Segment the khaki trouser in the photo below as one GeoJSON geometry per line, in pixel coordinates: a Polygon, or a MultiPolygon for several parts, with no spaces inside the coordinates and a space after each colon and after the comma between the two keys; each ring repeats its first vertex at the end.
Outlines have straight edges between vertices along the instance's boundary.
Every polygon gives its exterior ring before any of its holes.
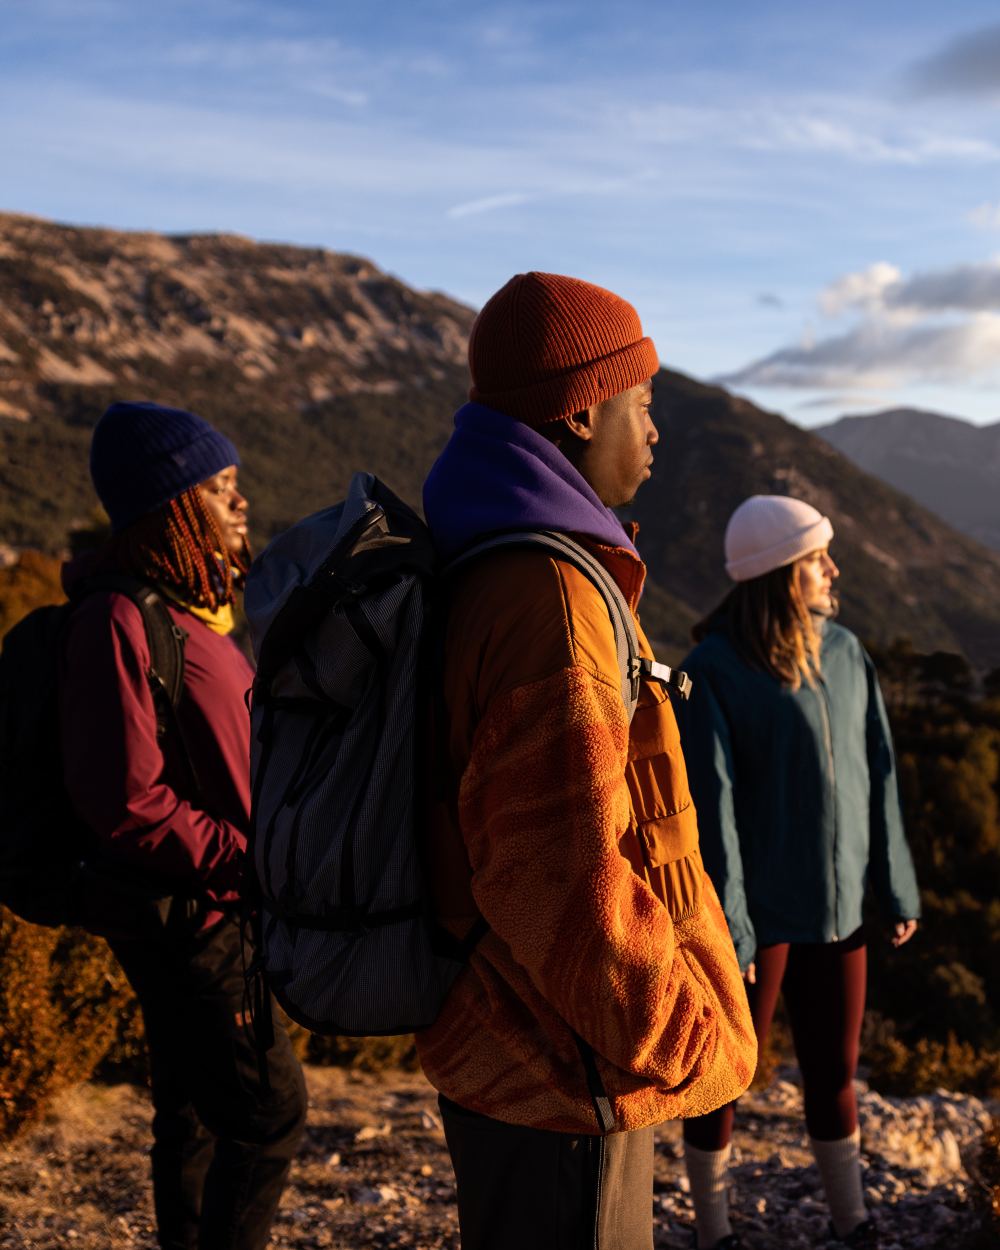
{"type": "Polygon", "coordinates": [[[652,1250],[653,1128],[601,1136],[566,1134],[505,1123],[467,1110],[442,1096],[439,1100],[445,1133],[456,1176],[462,1250],[652,1250]]]}

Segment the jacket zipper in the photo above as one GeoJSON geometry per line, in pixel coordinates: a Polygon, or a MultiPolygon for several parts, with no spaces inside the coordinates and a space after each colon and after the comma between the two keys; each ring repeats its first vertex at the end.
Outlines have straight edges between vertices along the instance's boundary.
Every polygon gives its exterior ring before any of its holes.
{"type": "Polygon", "coordinates": [[[820,691],[818,698],[823,726],[824,744],[827,752],[828,776],[830,784],[833,815],[833,832],[832,869],[834,889],[834,915],[832,941],[839,941],[838,927],[839,921],[839,890],[837,868],[837,844],[838,838],[836,792],[836,774],[832,740],[832,731],[827,688],[822,676],[817,675],[820,691]]]}

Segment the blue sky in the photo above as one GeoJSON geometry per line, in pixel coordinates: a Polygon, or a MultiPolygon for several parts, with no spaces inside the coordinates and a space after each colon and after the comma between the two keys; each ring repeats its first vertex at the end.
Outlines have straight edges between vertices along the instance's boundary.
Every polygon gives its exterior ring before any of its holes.
{"type": "Polygon", "coordinates": [[[361,253],[417,287],[441,289],[477,306],[514,272],[531,268],[571,273],[614,288],[634,302],[665,363],[702,378],[714,378],[804,424],[905,403],[989,422],[1000,417],[1000,10],[988,3],[801,3],[671,0],[475,4],[474,0],[388,0],[380,4],[278,0],[162,0],[153,7],[122,0],[0,0],[0,207],[74,223],[169,231],[224,231],[361,253]]]}

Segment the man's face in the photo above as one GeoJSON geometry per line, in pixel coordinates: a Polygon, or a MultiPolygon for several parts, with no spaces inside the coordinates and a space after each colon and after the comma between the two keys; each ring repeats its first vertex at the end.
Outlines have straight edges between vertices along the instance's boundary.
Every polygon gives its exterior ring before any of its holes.
{"type": "Polygon", "coordinates": [[[837,608],[836,593],[834,589],[834,581],[839,575],[839,570],[830,555],[827,547],[823,547],[799,559],[796,563],[795,575],[798,588],[807,609],[825,617],[833,616],[837,608]]]}
{"type": "Polygon", "coordinates": [[[243,551],[247,534],[247,501],[240,493],[237,486],[238,472],[236,466],[229,466],[201,483],[198,488],[206,507],[217,523],[225,541],[228,553],[237,554],[243,551]]]}
{"type": "Polygon", "coordinates": [[[651,448],[658,440],[658,433],[651,417],[653,390],[652,381],[648,380],[595,405],[588,410],[590,432],[576,431],[587,443],[577,460],[577,467],[605,505],[617,507],[630,503],[640,487],[650,476],[653,459],[651,448]]]}

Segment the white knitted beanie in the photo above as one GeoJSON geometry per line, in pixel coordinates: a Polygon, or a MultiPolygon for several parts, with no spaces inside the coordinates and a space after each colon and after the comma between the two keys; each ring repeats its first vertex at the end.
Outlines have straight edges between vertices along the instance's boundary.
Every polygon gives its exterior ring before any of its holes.
{"type": "Polygon", "coordinates": [[[808,504],[790,497],[773,495],[754,495],[737,507],[727,525],[724,542],[727,574],[735,581],[746,581],[786,565],[807,554],[829,544],[833,536],[831,521],[808,504]]]}

